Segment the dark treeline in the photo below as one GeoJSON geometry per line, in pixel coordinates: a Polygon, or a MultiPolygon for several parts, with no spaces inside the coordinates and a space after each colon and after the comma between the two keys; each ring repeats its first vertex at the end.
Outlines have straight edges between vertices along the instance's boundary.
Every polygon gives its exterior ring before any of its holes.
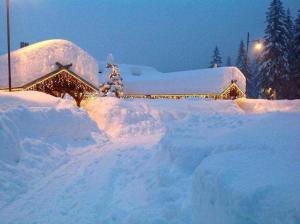
{"type": "MultiPolygon", "coordinates": [[[[243,73],[247,80],[247,97],[252,98],[281,99],[296,99],[300,98],[300,10],[298,11],[296,20],[294,20],[291,15],[289,9],[285,9],[281,0],[272,0],[266,14],[266,25],[263,43],[263,47],[260,52],[256,52],[251,59],[248,57],[246,47],[243,41],[240,42],[238,50],[238,55],[234,65],[238,67],[243,73]]],[[[210,65],[210,67],[222,66],[222,58],[218,47],[216,47],[210,65]]],[[[228,57],[226,66],[231,65],[231,58],[228,57]]]]}

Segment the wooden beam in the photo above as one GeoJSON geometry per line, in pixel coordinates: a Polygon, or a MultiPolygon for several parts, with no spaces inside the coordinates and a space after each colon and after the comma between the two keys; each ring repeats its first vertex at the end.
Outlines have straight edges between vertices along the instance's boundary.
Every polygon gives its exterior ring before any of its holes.
{"type": "Polygon", "coordinates": [[[64,65],[60,64],[62,63],[56,62],[56,64],[58,68],[58,69],[62,70],[60,69],[65,69],[70,70],[68,69],[72,66],[72,62],[71,64],[64,65]]]}

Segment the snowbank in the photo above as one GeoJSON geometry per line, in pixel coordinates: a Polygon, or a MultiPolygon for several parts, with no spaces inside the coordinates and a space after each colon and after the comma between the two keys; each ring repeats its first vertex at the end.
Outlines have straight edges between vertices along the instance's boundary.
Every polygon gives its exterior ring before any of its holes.
{"type": "Polygon", "coordinates": [[[99,128],[104,131],[109,136],[114,139],[128,137],[126,138],[137,136],[150,135],[156,132],[160,132],[161,127],[160,118],[155,111],[150,109],[148,105],[144,102],[133,102],[121,100],[121,99],[107,97],[105,98],[92,99],[84,103],[82,108],[85,108],[90,116],[97,124],[99,128]]]}
{"type": "Polygon", "coordinates": [[[0,93],[0,199],[0,208],[23,192],[27,191],[31,183],[44,176],[56,167],[65,161],[65,156],[68,148],[76,148],[96,144],[93,135],[98,135],[101,141],[106,141],[104,136],[99,130],[94,122],[87,116],[86,112],[80,110],[70,102],[50,96],[46,94],[35,92],[20,92],[16,93],[0,93]]]}
{"type": "Polygon", "coordinates": [[[85,141],[92,141],[91,132],[99,132],[94,122],[90,120],[86,113],[73,107],[71,103],[66,102],[56,105],[54,104],[64,101],[43,93],[27,92],[20,92],[18,93],[0,93],[0,101],[1,105],[0,110],[1,115],[0,120],[1,123],[0,142],[1,147],[0,152],[0,160],[11,163],[19,161],[20,155],[20,145],[22,140],[26,138],[38,139],[44,142],[59,144],[63,146],[81,144],[85,141]]]}
{"type": "MultiPolygon", "coordinates": [[[[12,69],[12,87],[20,87],[57,69],[56,62],[58,62],[64,65],[72,63],[71,70],[91,83],[97,86],[98,84],[98,76],[99,68],[95,59],[72,42],[65,40],[49,40],[30,45],[30,46],[15,51],[11,53],[12,69]]],[[[5,88],[8,86],[7,71],[7,55],[0,56],[0,88],[5,88]]]]}
{"type": "MultiPolygon", "coordinates": [[[[148,105],[152,109],[158,110],[166,127],[166,131],[158,145],[158,150],[156,154],[156,162],[160,164],[161,174],[158,170],[157,181],[162,184],[169,200],[174,200],[173,215],[185,223],[258,223],[286,223],[297,224],[300,219],[300,173],[295,171],[300,169],[299,150],[300,141],[299,134],[300,126],[299,101],[286,101],[240,100],[246,105],[260,104],[260,108],[256,107],[251,110],[240,110],[240,101],[216,101],[204,100],[200,101],[184,100],[171,103],[167,99],[158,101],[149,101],[148,105]],[[192,178],[192,188],[186,187],[190,183],[188,178],[192,178]],[[185,195],[181,199],[179,195],[185,195]],[[178,203],[182,206],[177,207],[178,203]]],[[[162,215],[161,218],[166,222],[171,221],[162,215]]],[[[167,208],[165,212],[170,212],[167,208]]]]}
{"type": "Polygon", "coordinates": [[[238,128],[230,132],[219,136],[215,144],[210,145],[215,149],[210,152],[209,156],[204,157],[198,167],[194,175],[193,191],[192,195],[193,201],[193,207],[194,223],[198,223],[198,220],[206,220],[202,223],[262,223],[280,223],[295,224],[299,222],[300,218],[300,173],[295,171],[300,169],[299,150],[300,140],[298,132],[300,130],[299,113],[283,114],[285,113],[274,113],[266,115],[245,117],[243,124],[238,128]]]}
{"type": "Polygon", "coordinates": [[[295,111],[299,112],[300,110],[300,100],[267,100],[259,99],[261,100],[255,99],[237,99],[237,103],[240,108],[247,112],[252,113],[256,113],[277,112],[295,112],[295,111]]]}
{"type": "Polygon", "coordinates": [[[299,172],[294,172],[300,168],[299,158],[294,157],[300,152],[272,152],[256,150],[248,150],[246,151],[235,151],[215,155],[207,158],[199,167],[196,172],[194,180],[193,201],[194,223],[198,223],[198,220],[206,220],[201,223],[217,223],[230,223],[234,224],[253,223],[261,224],[268,223],[276,223],[295,224],[299,223],[300,215],[300,204],[299,200],[300,196],[300,177],[299,172]]]}
{"type": "Polygon", "coordinates": [[[23,91],[21,92],[0,92],[0,111],[3,110],[7,110],[8,108],[12,108],[20,106],[33,107],[58,107],[61,105],[62,107],[66,107],[68,106],[72,107],[71,101],[61,99],[41,92],[33,91],[23,91]]]}

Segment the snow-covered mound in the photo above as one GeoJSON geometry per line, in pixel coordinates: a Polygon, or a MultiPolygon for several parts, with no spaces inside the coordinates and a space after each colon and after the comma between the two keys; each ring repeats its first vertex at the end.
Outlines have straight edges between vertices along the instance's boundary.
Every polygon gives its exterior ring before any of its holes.
{"type": "Polygon", "coordinates": [[[95,144],[94,134],[100,135],[103,141],[106,135],[102,135],[97,126],[87,115],[84,111],[80,110],[70,102],[50,96],[46,94],[33,92],[19,92],[17,93],[0,93],[0,199],[0,207],[7,203],[15,197],[28,189],[30,183],[44,176],[57,166],[64,162],[67,148],[76,148],[95,144]],[[11,171],[15,175],[9,175],[11,171]]]}
{"type": "Polygon", "coordinates": [[[300,100],[276,100],[250,99],[238,99],[237,102],[238,106],[245,111],[251,113],[249,112],[256,113],[277,112],[299,112],[300,110],[300,100]]]}
{"type": "Polygon", "coordinates": [[[134,138],[153,134],[155,133],[160,134],[162,127],[161,128],[160,118],[156,112],[156,111],[150,109],[148,105],[144,102],[129,102],[115,98],[108,98],[104,98],[94,99],[86,102],[83,106],[87,111],[90,117],[97,123],[99,128],[105,131],[107,135],[113,139],[128,138],[132,137],[134,138]]]}
{"type": "Polygon", "coordinates": [[[42,140],[44,142],[54,142],[58,144],[65,145],[73,144],[77,142],[88,141],[92,139],[91,134],[93,132],[99,132],[99,131],[94,122],[90,120],[86,113],[73,107],[71,103],[48,95],[43,93],[29,92],[21,92],[17,93],[0,93],[0,114],[1,112],[0,121],[1,126],[0,133],[0,160],[12,163],[19,160],[21,151],[20,150],[21,143],[24,139],[29,138],[42,140]]]}
{"type": "Polygon", "coordinates": [[[235,119],[240,124],[229,132],[225,132],[214,139],[209,140],[207,147],[200,144],[198,146],[203,149],[199,165],[194,173],[193,178],[192,202],[194,223],[199,223],[199,220],[206,220],[201,223],[211,223],[220,224],[227,223],[238,224],[255,223],[259,224],[270,223],[276,223],[295,224],[299,223],[300,217],[300,172],[298,172],[300,165],[299,155],[300,151],[300,140],[299,136],[300,124],[299,113],[269,113],[271,114],[258,116],[254,115],[235,119]]]}
{"type": "Polygon", "coordinates": [[[230,85],[232,80],[236,80],[238,85],[241,90],[245,92],[246,86],[246,80],[244,76],[237,67],[222,67],[220,68],[203,69],[197,70],[176,72],[170,73],[166,73],[152,72],[147,75],[130,75],[129,76],[127,72],[123,77],[124,87],[124,92],[128,94],[176,94],[217,93],[221,93],[230,85]]]}
{"type": "Polygon", "coordinates": [[[54,97],[50,95],[35,91],[26,91],[24,92],[0,92],[0,111],[2,110],[6,110],[10,108],[21,106],[32,107],[59,107],[59,105],[66,106],[68,105],[71,106],[71,103],[67,101],[60,98],[54,97]]]}
{"type": "MultiPolygon", "coordinates": [[[[20,87],[57,69],[56,62],[58,62],[64,65],[73,63],[70,70],[82,77],[89,82],[97,86],[98,84],[98,77],[99,67],[96,60],[86,52],[70,41],[64,40],[56,39],[36,43],[24,48],[22,48],[11,53],[12,69],[12,87],[20,87]]],[[[0,56],[0,88],[5,88],[8,86],[7,69],[7,55],[0,56]]]]}

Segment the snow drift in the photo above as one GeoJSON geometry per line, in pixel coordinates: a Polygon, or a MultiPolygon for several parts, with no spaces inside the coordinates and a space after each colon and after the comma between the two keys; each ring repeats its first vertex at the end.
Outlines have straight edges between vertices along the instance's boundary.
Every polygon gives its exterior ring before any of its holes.
{"type": "Polygon", "coordinates": [[[300,222],[300,173],[296,171],[300,169],[299,150],[300,140],[298,132],[300,130],[299,113],[292,113],[288,114],[280,113],[273,113],[268,115],[256,116],[250,116],[244,117],[238,128],[233,129],[231,132],[224,133],[216,138],[215,143],[210,142],[211,149],[208,155],[201,157],[202,161],[197,168],[193,176],[193,189],[192,194],[194,223],[198,223],[198,220],[206,220],[202,223],[217,223],[215,224],[228,223],[236,224],[243,223],[276,223],[295,224],[300,222]]]}
{"type": "Polygon", "coordinates": [[[160,118],[155,111],[150,109],[148,105],[144,102],[130,102],[115,98],[105,97],[107,98],[103,98],[93,99],[84,103],[83,106],[87,111],[89,115],[97,124],[100,130],[104,130],[107,135],[116,140],[122,138],[126,138],[126,142],[129,137],[135,137],[140,136],[150,135],[154,133],[159,133],[163,130],[160,122],[160,118]]]}
{"type": "Polygon", "coordinates": [[[48,174],[52,170],[66,161],[67,148],[77,148],[95,144],[95,140],[92,135],[97,135],[101,136],[101,140],[105,142],[105,137],[99,130],[94,122],[89,118],[85,112],[72,105],[72,102],[60,99],[38,92],[22,92],[18,93],[0,93],[0,199],[0,208],[13,199],[22,193],[27,191],[31,184],[40,178],[48,174]]]}
{"type": "MultiPolygon", "coordinates": [[[[98,79],[97,75],[99,71],[99,68],[96,60],[86,52],[70,41],[57,39],[55,40],[50,40],[36,43],[15,51],[11,53],[12,73],[12,87],[20,87],[57,69],[56,62],[66,65],[72,63],[70,70],[96,86],[98,85],[98,79]]],[[[0,88],[4,88],[8,86],[7,71],[7,55],[0,56],[0,88]]]]}
{"type": "Polygon", "coordinates": [[[85,141],[91,141],[92,139],[91,132],[99,132],[99,131],[94,122],[89,119],[84,112],[72,107],[71,102],[67,102],[39,92],[28,92],[24,93],[15,93],[11,94],[5,93],[0,93],[0,102],[2,102],[0,109],[1,116],[0,121],[1,126],[0,133],[0,160],[11,163],[19,161],[20,155],[20,145],[23,139],[29,138],[32,139],[38,139],[44,142],[59,144],[63,146],[81,144],[85,141]],[[62,101],[63,103],[54,106],[54,102],[62,101]],[[38,98],[41,103],[39,103],[34,99],[38,98]],[[8,106],[9,102],[13,102],[8,106]]]}
{"type": "Polygon", "coordinates": [[[298,100],[274,100],[254,99],[239,99],[236,101],[238,106],[245,111],[249,113],[258,113],[277,112],[299,112],[300,110],[300,101],[298,100]]]}

